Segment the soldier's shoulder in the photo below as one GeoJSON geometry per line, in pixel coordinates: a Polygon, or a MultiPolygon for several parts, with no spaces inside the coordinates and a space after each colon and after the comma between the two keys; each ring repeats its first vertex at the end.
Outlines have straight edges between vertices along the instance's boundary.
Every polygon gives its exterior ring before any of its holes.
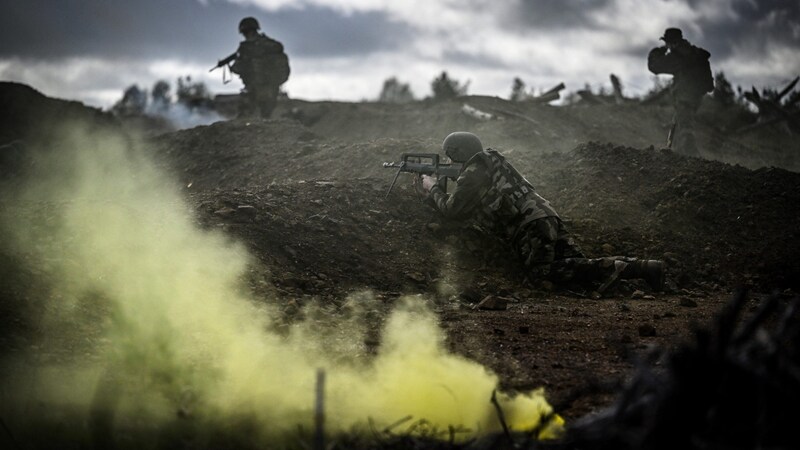
{"type": "Polygon", "coordinates": [[[283,51],[283,44],[279,41],[272,38],[262,33],[258,35],[257,41],[259,45],[270,49],[276,51],[283,51]]]}
{"type": "Polygon", "coordinates": [[[706,59],[710,58],[711,54],[709,51],[701,47],[696,46],[692,46],[696,54],[701,57],[706,59]]]}

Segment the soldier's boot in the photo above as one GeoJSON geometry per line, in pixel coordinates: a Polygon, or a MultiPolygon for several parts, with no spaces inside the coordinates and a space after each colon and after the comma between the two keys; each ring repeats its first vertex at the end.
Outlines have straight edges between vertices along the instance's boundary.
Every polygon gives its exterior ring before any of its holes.
{"type": "Polygon", "coordinates": [[[657,260],[638,260],[626,263],[626,266],[620,274],[620,278],[625,279],[644,279],[653,290],[660,291],[664,289],[665,277],[665,265],[663,261],[657,260]]]}

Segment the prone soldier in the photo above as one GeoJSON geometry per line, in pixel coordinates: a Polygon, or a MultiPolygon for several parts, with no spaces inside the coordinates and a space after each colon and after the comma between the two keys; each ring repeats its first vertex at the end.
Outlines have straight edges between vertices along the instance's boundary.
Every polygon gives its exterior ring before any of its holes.
{"type": "Polygon", "coordinates": [[[434,176],[421,175],[421,189],[428,194],[428,199],[445,218],[470,221],[486,232],[494,234],[510,243],[534,280],[542,281],[547,280],[557,284],[575,283],[590,284],[601,295],[619,279],[639,278],[645,280],[656,291],[664,288],[664,262],[657,260],[642,260],[630,257],[587,258],[568,233],[560,217],[548,201],[539,195],[531,184],[497,151],[490,148],[485,149],[477,136],[467,132],[454,132],[446,137],[442,145],[444,152],[453,162],[462,164],[454,189],[448,194],[434,176]]]}

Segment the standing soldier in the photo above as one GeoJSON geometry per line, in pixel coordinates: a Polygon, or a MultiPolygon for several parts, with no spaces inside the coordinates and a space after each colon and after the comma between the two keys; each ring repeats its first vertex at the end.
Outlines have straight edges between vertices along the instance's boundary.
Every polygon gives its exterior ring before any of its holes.
{"type": "Polygon", "coordinates": [[[281,43],[259,32],[260,26],[257,20],[252,17],[246,17],[239,23],[239,32],[244,36],[245,40],[241,42],[237,51],[235,61],[231,67],[231,71],[239,75],[245,87],[240,96],[239,111],[239,117],[254,117],[269,118],[276,105],[280,86],[289,78],[289,67],[288,58],[281,43]]]}
{"type": "Polygon", "coordinates": [[[448,194],[433,176],[423,175],[421,187],[428,195],[429,201],[445,218],[469,221],[488,233],[493,233],[510,244],[532,278],[539,281],[548,280],[556,284],[578,283],[592,284],[601,295],[619,279],[644,278],[655,291],[664,288],[664,263],[657,260],[641,260],[629,257],[586,258],[566,230],[559,216],[549,202],[538,194],[532,185],[497,150],[485,149],[477,136],[467,132],[454,132],[447,136],[442,145],[444,152],[453,162],[464,163],[452,193],[448,194]]]}
{"type": "Polygon", "coordinates": [[[648,69],[655,74],[673,74],[672,94],[675,111],[672,128],[668,140],[668,148],[674,145],[677,152],[691,156],[699,156],[694,134],[695,122],[695,114],[699,107],[703,96],[714,89],[713,77],[709,63],[710,53],[704,49],[694,46],[684,39],[681,30],[677,28],[668,28],[660,39],[665,42],[665,46],[655,48],[651,50],[648,56],[648,69]]]}

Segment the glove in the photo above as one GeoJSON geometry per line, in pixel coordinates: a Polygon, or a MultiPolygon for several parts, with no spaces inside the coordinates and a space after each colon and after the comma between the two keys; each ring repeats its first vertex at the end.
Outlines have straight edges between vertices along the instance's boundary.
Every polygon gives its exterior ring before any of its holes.
{"type": "Polygon", "coordinates": [[[438,178],[434,176],[424,175],[421,176],[422,182],[422,187],[426,192],[430,192],[433,186],[437,184],[438,180],[438,178]]]}

